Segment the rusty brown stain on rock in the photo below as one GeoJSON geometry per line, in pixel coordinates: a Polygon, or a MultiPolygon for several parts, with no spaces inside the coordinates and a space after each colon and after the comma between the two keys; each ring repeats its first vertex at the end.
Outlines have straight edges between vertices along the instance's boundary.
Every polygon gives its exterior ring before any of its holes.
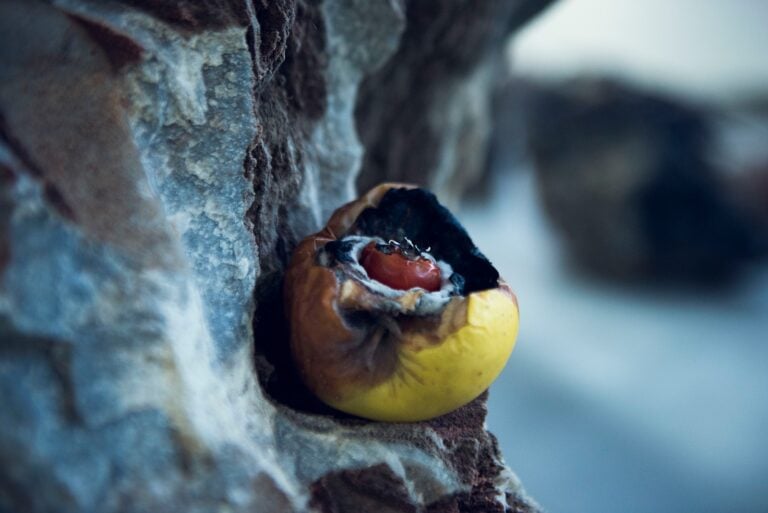
{"type": "Polygon", "coordinates": [[[497,441],[493,435],[485,430],[484,424],[487,411],[486,404],[488,392],[486,391],[471,403],[451,413],[426,422],[442,439],[447,450],[444,456],[447,461],[470,487],[470,491],[456,494],[442,499],[428,506],[427,511],[432,512],[452,511],[463,512],[499,512],[518,511],[507,509],[498,502],[498,490],[495,482],[503,468],[497,441]]]}
{"type": "MultiPolygon", "coordinates": [[[[511,493],[505,493],[506,505],[499,501],[499,491],[492,480],[498,475],[499,468],[490,474],[475,479],[470,491],[449,494],[426,504],[418,504],[410,495],[403,479],[394,473],[388,465],[384,463],[361,469],[350,469],[329,473],[314,481],[310,487],[311,498],[310,505],[323,513],[352,513],[372,511],[388,513],[534,513],[538,511],[535,506],[521,496],[511,493]]],[[[462,469],[457,469],[463,478],[462,469]]]]}
{"type": "Polygon", "coordinates": [[[159,205],[141,196],[137,188],[141,171],[138,152],[134,146],[121,107],[117,86],[106,73],[67,74],[62,70],[54,79],[45,71],[15,83],[3,85],[2,99],[9,122],[46,180],[45,190],[47,197],[60,210],[72,217],[90,234],[114,244],[140,252],[166,238],[154,219],[159,215],[159,205]]]}
{"type": "Polygon", "coordinates": [[[498,501],[498,491],[491,486],[479,494],[475,490],[471,493],[460,493],[452,495],[430,504],[424,509],[425,513],[539,513],[533,506],[520,497],[510,494],[506,494],[506,505],[498,501]]]}
{"type": "MultiPolygon", "coordinates": [[[[43,188],[43,194],[47,202],[59,212],[57,213],[74,222],[75,218],[72,208],[67,204],[60,191],[51,182],[47,181],[41,169],[37,166],[20,141],[15,137],[10,128],[6,123],[4,114],[0,110],[0,139],[7,147],[8,151],[12,153],[18,163],[25,167],[26,172],[31,173],[41,184],[43,188]]],[[[3,166],[0,170],[0,179],[0,185],[8,185],[10,177],[15,179],[16,173],[10,168],[3,166]]]]}
{"type": "Polygon", "coordinates": [[[344,470],[327,474],[312,483],[310,488],[311,498],[310,504],[324,513],[351,513],[368,512],[389,513],[417,513],[419,509],[410,497],[403,479],[394,473],[387,464],[379,464],[368,468],[344,470]]]}
{"type": "Polygon", "coordinates": [[[109,60],[114,70],[118,71],[125,65],[137,62],[141,59],[144,49],[140,44],[127,35],[122,33],[115,28],[107,25],[99,21],[90,19],[72,14],[69,14],[70,18],[82,27],[92,40],[99,45],[109,60]]]}
{"type": "MultiPolygon", "coordinates": [[[[0,109],[4,136],[29,172],[41,182],[45,199],[64,217],[78,224],[87,235],[119,247],[132,257],[154,265],[167,266],[176,261],[176,254],[164,225],[159,202],[147,195],[148,185],[122,103],[121,83],[113,74],[112,65],[78,22],[51,7],[35,4],[35,13],[26,17],[27,30],[51,34],[47,40],[26,40],[24,47],[4,67],[0,84],[0,109]]],[[[21,16],[18,11],[9,9],[8,16],[21,16]]],[[[3,23],[12,24],[14,20],[8,19],[3,23]]]]}
{"type": "Polygon", "coordinates": [[[232,26],[240,26],[244,27],[250,23],[249,0],[122,0],[127,4],[142,10],[166,22],[188,30],[197,32],[209,29],[220,29],[232,26]]]}
{"type": "Polygon", "coordinates": [[[540,510],[524,497],[511,493],[504,493],[506,505],[498,501],[499,491],[490,483],[483,486],[473,488],[471,492],[463,492],[450,495],[427,505],[423,513],[540,513],[540,510]]]}
{"type": "Polygon", "coordinates": [[[388,503],[390,508],[381,511],[440,513],[536,513],[540,510],[526,498],[511,491],[506,492],[506,506],[499,501],[498,476],[503,470],[499,448],[495,437],[484,429],[487,396],[486,392],[470,403],[448,414],[428,421],[404,424],[379,423],[350,417],[336,418],[339,424],[357,429],[360,434],[381,441],[407,444],[418,450],[435,453],[459,476],[467,491],[446,494],[437,498],[432,496],[427,504],[416,504],[407,493],[400,489],[403,480],[384,464],[364,469],[342,471],[326,475],[314,482],[311,487],[312,504],[323,512],[379,511],[376,501],[391,500],[390,495],[382,496],[377,490],[390,487],[395,498],[388,503]],[[432,429],[442,440],[442,448],[435,447],[421,434],[424,429],[432,429]]]}

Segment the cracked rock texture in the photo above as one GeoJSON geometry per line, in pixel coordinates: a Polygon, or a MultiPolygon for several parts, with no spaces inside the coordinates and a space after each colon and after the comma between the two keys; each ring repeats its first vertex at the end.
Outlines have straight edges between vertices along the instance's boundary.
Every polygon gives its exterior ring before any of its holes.
{"type": "Polygon", "coordinates": [[[418,179],[442,188],[465,164],[467,148],[482,148],[486,135],[483,91],[492,74],[490,63],[507,34],[545,3],[532,1],[446,2],[444,10],[415,2],[403,5],[395,1],[141,0],[5,0],[0,9],[0,512],[422,511],[539,511],[502,460],[494,438],[484,429],[485,397],[445,417],[418,424],[380,424],[341,416],[316,405],[296,383],[285,353],[285,329],[279,311],[279,284],[285,262],[298,239],[317,229],[335,207],[352,198],[362,165],[361,183],[382,178],[418,179]],[[386,104],[396,105],[405,118],[393,117],[386,104]],[[416,132],[404,133],[404,125],[417,121],[416,132]],[[432,116],[443,108],[448,119],[432,116]]]}

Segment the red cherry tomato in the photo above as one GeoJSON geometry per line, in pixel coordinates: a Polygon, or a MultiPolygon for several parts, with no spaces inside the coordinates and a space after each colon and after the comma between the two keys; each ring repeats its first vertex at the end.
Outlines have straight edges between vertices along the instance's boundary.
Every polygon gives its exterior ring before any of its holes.
{"type": "Polygon", "coordinates": [[[441,276],[440,269],[432,261],[419,257],[412,259],[407,258],[397,249],[388,254],[378,250],[375,243],[371,243],[363,249],[360,261],[370,277],[394,289],[407,290],[415,287],[419,287],[431,292],[439,290],[441,286],[441,276]]]}

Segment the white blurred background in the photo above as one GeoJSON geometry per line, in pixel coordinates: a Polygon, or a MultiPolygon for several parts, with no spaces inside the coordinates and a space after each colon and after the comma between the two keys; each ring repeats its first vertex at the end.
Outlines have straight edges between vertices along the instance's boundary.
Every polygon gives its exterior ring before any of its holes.
{"type": "Polygon", "coordinates": [[[525,27],[511,43],[509,48],[517,73],[538,77],[559,78],[587,72],[599,72],[622,76],[644,84],[698,97],[719,99],[765,91],[768,81],[768,1],[758,0],[561,0],[525,27]]]}
{"type": "MultiPolygon", "coordinates": [[[[465,207],[460,217],[478,245],[514,287],[521,305],[521,332],[510,364],[491,390],[488,426],[498,437],[505,457],[521,478],[528,492],[550,513],[768,513],[768,268],[759,264],[749,269],[742,281],[723,289],[701,290],[631,286],[587,279],[568,270],[557,238],[541,209],[529,163],[523,163],[498,179],[494,200],[486,205],[465,207]]],[[[725,102],[768,91],[768,2],[761,0],[563,0],[533,22],[512,43],[510,51],[517,74],[554,81],[589,72],[614,76],[696,101],[725,102]]],[[[740,142],[754,153],[768,152],[768,130],[758,127],[740,142]]]]}

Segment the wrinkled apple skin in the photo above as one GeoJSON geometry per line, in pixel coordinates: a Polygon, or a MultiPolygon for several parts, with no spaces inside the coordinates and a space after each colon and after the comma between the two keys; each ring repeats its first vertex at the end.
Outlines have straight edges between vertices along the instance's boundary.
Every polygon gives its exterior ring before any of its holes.
{"type": "Polygon", "coordinates": [[[476,398],[496,379],[504,367],[514,347],[518,331],[519,319],[517,307],[513,297],[498,288],[470,294],[468,301],[466,324],[437,344],[424,347],[418,340],[418,335],[404,336],[399,349],[400,369],[388,379],[370,388],[347,387],[341,399],[328,398],[327,402],[337,409],[363,417],[383,421],[404,422],[426,420],[452,411],[476,398]]]}

